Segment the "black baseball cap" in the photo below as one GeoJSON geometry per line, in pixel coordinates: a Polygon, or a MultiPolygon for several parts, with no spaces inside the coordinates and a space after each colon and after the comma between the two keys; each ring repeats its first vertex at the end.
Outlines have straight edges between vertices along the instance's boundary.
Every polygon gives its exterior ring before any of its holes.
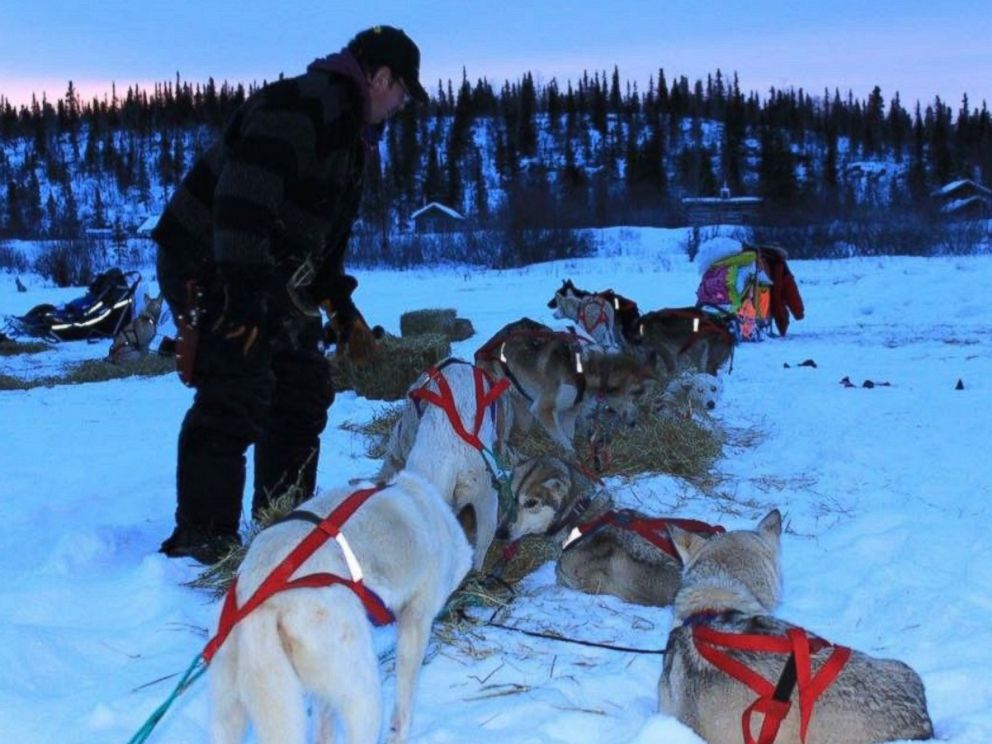
{"type": "Polygon", "coordinates": [[[356,57],[366,70],[371,73],[380,66],[388,66],[393,74],[401,79],[413,99],[421,103],[427,103],[429,99],[428,94],[419,81],[420,53],[416,44],[400,29],[386,25],[378,25],[361,32],[350,41],[347,47],[356,57]]]}

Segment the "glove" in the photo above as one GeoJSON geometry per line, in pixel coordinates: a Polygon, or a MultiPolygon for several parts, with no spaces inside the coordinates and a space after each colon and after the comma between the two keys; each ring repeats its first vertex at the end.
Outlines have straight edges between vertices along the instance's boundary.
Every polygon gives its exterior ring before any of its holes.
{"type": "Polygon", "coordinates": [[[267,275],[260,267],[248,267],[236,264],[220,264],[217,270],[222,283],[224,299],[223,310],[211,329],[216,333],[222,334],[225,339],[240,339],[242,346],[242,353],[245,357],[255,345],[265,325],[266,315],[266,303],[263,289],[267,275]]]}
{"type": "Polygon", "coordinates": [[[346,355],[355,364],[361,366],[370,362],[376,349],[376,337],[374,331],[370,329],[361,313],[355,309],[353,314],[339,311],[334,314],[331,323],[333,329],[337,337],[337,353],[346,355]]]}

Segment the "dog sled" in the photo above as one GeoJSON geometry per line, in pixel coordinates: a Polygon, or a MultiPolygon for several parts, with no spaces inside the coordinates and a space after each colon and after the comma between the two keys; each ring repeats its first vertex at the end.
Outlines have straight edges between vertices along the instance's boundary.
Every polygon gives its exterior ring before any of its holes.
{"type": "Polygon", "coordinates": [[[797,319],[804,318],[804,306],[793,276],[786,263],[787,253],[782,248],[766,246],[752,246],[743,244],[741,251],[714,260],[704,272],[697,291],[697,307],[705,311],[736,316],[735,330],[739,341],[760,341],[775,331],[782,336],[786,334],[791,314],[797,319]]]}
{"type": "Polygon", "coordinates": [[[133,318],[136,290],[142,278],[137,271],[125,272],[118,268],[112,268],[94,278],[85,295],[62,305],[42,304],[36,306],[22,316],[7,316],[6,327],[12,335],[29,336],[55,343],[65,341],[107,339],[112,337],[133,318]]]}

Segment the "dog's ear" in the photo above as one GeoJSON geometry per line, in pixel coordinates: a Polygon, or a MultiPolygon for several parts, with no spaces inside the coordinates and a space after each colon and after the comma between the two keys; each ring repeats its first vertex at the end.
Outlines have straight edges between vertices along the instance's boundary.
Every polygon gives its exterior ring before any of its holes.
{"type": "Polygon", "coordinates": [[[668,529],[669,535],[683,566],[686,566],[698,553],[706,543],[706,538],[696,533],[685,530],[675,525],[669,524],[668,529]]]}
{"type": "Polygon", "coordinates": [[[757,527],[757,532],[770,542],[774,544],[778,543],[782,529],[782,520],[781,515],[778,509],[773,509],[760,521],[757,527]]]}
{"type": "Polygon", "coordinates": [[[547,479],[542,482],[541,486],[546,490],[548,494],[554,498],[557,504],[561,503],[567,494],[569,489],[570,484],[562,477],[557,475],[547,479]]]}

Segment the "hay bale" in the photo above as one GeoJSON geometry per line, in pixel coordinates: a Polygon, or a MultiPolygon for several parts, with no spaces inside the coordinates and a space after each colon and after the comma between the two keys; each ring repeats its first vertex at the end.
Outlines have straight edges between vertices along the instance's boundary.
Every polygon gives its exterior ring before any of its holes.
{"type": "Polygon", "coordinates": [[[409,387],[425,369],[449,356],[451,352],[450,340],[442,334],[423,334],[418,336],[404,337],[386,336],[378,342],[372,357],[367,364],[355,365],[345,356],[336,355],[329,358],[332,379],[337,390],[354,389],[356,393],[368,399],[383,400],[398,400],[404,397],[409,387]]]}
{"type": "Polygon", "coordinates": [[[452,309],[423,309],[403,313],[400,318],[401,335],[405,338],[425,334],[442,334],[450,338],[450,333],[456,318],[456,311],[452,309]]]}
{"type": "Polygon", "coordinates": [[[473,325],[469,319],[457,317],[455,318],[448,335],[451,341],[463,341],[475,335],[475,330],[473,325]]]}

